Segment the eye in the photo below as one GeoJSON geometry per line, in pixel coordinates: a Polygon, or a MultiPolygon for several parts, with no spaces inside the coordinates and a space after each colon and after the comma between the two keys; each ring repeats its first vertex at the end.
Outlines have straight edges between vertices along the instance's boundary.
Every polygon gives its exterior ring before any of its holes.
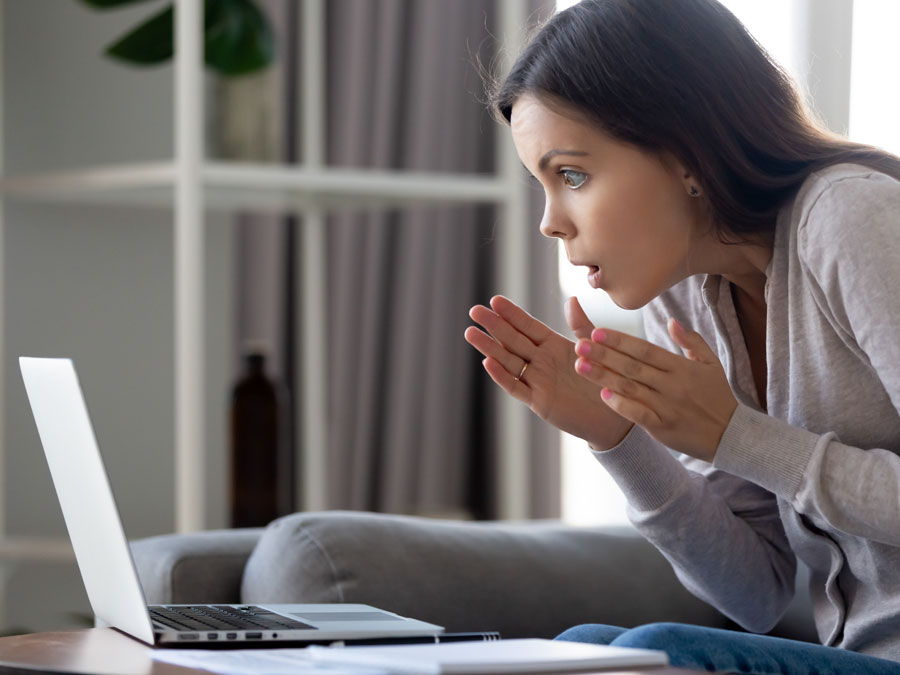
{"type": "Polygon", "coordinates": [[[579,188],[583,185],[587,178],[585,173],[569,169],[561,169],[558,173],[562,176],[562,180],[566,186],[574,190],[579,188]]]}

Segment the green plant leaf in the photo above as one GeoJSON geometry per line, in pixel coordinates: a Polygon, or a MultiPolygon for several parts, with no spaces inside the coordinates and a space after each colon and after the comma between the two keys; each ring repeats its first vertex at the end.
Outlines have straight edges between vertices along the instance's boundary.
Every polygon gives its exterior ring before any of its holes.
{"type": "Polygon", "coordinates": [[[136,4],[140,2],[146,2],[150,0],[81,0],[82,3],[97,9],[105,9],[123,6],[131,4],[136,4]]]}
{"type": "Polygon", "coordinates": [[[171,58],[174,52],[173,39],[173,24],[174,10],[171,5],[164,10],[146,21],[117,41],[106,48],[106,54],[112,57],[129,62],[144,65],[158,64],[171,58]]]}
{"type": "Polygon", "coordinates": [[[271,28],[266,17],[252,0],[205,0],[205,61],[208,66],[224,75],[232,76],[246,74],[264,68],[270,64],[274,57],[274,39],[271,28]]]}
{"type": "MultiPolygon", "coordinates": [[[[274,58],[274,37],[268,20],[252,0],[204,0],[204,59],[207,66],[225,76],[233,76],[247,74],[267,67],[274,58]]],[[[169,60],[174,52],[174,10],[171,6],[144,22],[107,48],[106,53],[113,58],[140,65],[158,64],[169,60]]],[[[93,2],[134,2],[143,0],[89,0],[93,2]]]]}

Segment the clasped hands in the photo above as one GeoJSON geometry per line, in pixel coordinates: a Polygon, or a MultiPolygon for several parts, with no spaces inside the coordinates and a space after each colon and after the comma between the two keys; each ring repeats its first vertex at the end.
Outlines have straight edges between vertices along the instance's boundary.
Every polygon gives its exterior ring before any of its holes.
{"type": "Polygon", "coordinates": [[[570,298],[565,305],[566,320],[578,340],[574,342],[562,336],[502,296],[493,297],[489,308],[478,304],[470,310],[470,317],[485,330],[471,326],[465,330],[465,339],[484,355],[483,366],[493,380],[505,391],[530,407],[537,415],[566,432],[586,440],[594,449],[605,450],[618,445],[635,423],[667,447],[712,463],[719,443],[737,405],[721,363],[702,337],[670,318],[667,331],[684,354],[675,354],[640,338],[609,329],[594,327],[575,298],[570,298]],[[528,367],[521,380],[517,377],[526,362],[528,367]]]}

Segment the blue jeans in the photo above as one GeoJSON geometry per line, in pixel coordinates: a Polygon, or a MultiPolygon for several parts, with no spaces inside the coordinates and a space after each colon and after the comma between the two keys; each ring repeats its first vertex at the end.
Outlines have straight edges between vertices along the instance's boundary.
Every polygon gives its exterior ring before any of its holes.
{"type": "Polygon", "coordinates": [[[599,624],[580,625],[567,630],[555,639],[561,640],[660,650],[667,652],[672,666],[723,673],[738,673],[748,675],[900,675],[900,663],[837,648],[768,636],[675,623],[655,623],[629,629],[599,624]]]}

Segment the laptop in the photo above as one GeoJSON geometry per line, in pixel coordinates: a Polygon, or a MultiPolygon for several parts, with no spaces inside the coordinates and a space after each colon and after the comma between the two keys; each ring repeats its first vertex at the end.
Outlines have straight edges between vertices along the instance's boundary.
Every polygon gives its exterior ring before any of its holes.
{"type": "Polygon", "coordinates": [[[441,635],[443,627],[408,618],[364,604],[267,604],[147,605],[121,522],[72,360],[21,357],[19,361],[25,387],[85,588],[98,625],[110,626],[150,645],[203,647],[226,646],[248,647],[255,643],[327,644],[336,641],[441,635]]]}

